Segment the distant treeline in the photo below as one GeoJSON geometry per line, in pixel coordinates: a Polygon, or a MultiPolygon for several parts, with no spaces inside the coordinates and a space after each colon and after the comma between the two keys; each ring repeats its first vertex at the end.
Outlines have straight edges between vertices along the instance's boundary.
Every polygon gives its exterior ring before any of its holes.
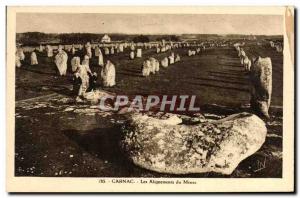
{"type": "MultiPolygon", "coordinates": [[[[28,32],[24,33],[17,33],[16,38],[16,42],[24,45],[31,46],[36,46],[42,44],[79,44],[79,43],[83,44],[87,42],[95,43],[99,43],[104,35],[105,34],[85,33],[69,33],[55,34],[36,32],[28,32]]],[[[166,40],[167,41],[181,41],[204,40],[227,39],[250,39],[254,37],[251,35],[234,35],[236,34],[228,35],[206,34],[192,34],[170,35],[137,35],[131,34],[133,35],[123,34],[109,34],[112,42],[122,41],[135,42],[145,42],[166,40]]],[[[258,36],[254,36],[258,39],[270,39],[282,40],[284,36],[270,36],[260,35],[258,36]]]]}
{"type": "MultiPolygon", "coordinates": [[[[56,34],[52,34],[37,32],[27,32],[25,33],[17,33],[16,38],[17,43],[25,45],[29,45],[33,46],[43,44],[74,44],[81,43],[83,44],[87,42],[95,43],[99,43],[104,35],[105,34],[83,33],[68,33],[56,34]]],[[[109,34],[112,42],[122,41],[135,42],[141,42],[160,41],[163,39],[167,41],[180,41],[179,36],[173,35],[136,35],[116,34],[109,34]]]]}

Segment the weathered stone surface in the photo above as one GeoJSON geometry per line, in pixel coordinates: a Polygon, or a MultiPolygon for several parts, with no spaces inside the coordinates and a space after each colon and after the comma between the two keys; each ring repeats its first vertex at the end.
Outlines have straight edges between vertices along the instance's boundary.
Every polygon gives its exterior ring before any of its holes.
{"type": "Polygon", "coordinates": [[[75,72],[79,66],[80,64],[80,57],[73,57],[71,60],[72,72],[75,72]]]}
{"type": "Polygon", "coordinates": [[[181,174],[196,173],[213,172],[225,174],[231,174],[241,161],[256,152],[264,143],[267,131],[265,124],[260,118],[253,114],[245,113],[235,114],[221,120],[201,123],[197,125],[185,125],[181,124],[180,118],[171,117],[170,120],[163,120],[150,117],[146,115],[135,113],[130,116],[129,121],[122,127],[122,138],[120,143],[121,147],[129,158],[134,164],[147,169],[163,173],[181,174]]]}
{"type": "Polygon", "coordinates": [[[86,45],[85,44],[86,51],[86,55],[90,58],[92,58],[92,52],[91,47],[92,47],[90,43],[88,41],[86,45]]]}
{"type": "Polygon", "coordinates": [[[38,63],[37,56],[35,52],[32,52],[31,55],[31,65],[37,65],[38,63]]]}
{"type": "Polygon", "coordinates": [[[46,46],[47,57],[52,57],[53,55],[53,50],[51,46],[49,45],[46,46]]]}
{"type": "Polygon", "coordinates": [[[268,111],[270,106],[272,90],[272,65],[271,58],[268,57],[264,58],[258,57],[254,62],[254,63],[251,69],[251,73],[250,77],[252,85],[251,96],[251,108],[259,114],[257,115],[262,115],[265,117],[269,118],[269,114],[268,111]]]}
{"type": "Polygon", "coordinates": [[[168,68],[168,59],[166,56],[165,58],[161,60],[161,66],[166,68],[167,66],[168,68]]]}
{"type": "Polygon", "coordinates": [[[59,48],[59,53],[55,56],[55,60],[54,61],[61,76],[65,76],[66,74],[67,68],[67,64],[68,56],[66,52],[64,50],[60,49],[59,48]]]}
{"type": "Polygon", "coordinates": [[[101,50],[97,45],[95,48],[95,57],[97,57],[101,54],[102,54],[101,50]]]}
{"type": "Polygon", "coordinates": [[[134,51],[131,51],[130,54],[130,59],[132,59],[133,60],[135,56],[134,51]]]}
{"type": "Polygon", "coordinates": [[[15,63],[16,67],[20,68],[22,64],[21,63],[20,58],[16,52],[15,59],[15,63]]]}
{"type": "Polygon", "coordinates": [[[115,85],[116,85],[115,77],[116,75],[116,70],[114,64],[109,61],[111,60],[107,60],[107,62],[103,69],[102,68],[101,74],[102,82],[105,87],[111,87],[115,85]]]}
{"type": "Polygon", "coordinates": [[[141,58],[142,56],[142,49],[138,48],[140,49],[137,49],[136,57],[137,57],[141,58]]]}
{"type": "Polygon", "coordinates": [[[101,52],[98,56],[98,65],[100,66],[104,66],[104,61],[102,53],[101,52]]]}
{"type": "Polygon", "coordinates": [[[151,63],[149,60],[145,60],[143,63],[142,70],[142,75],[145,76],[149,76],[150,75],[151,63]]]}
{"type": "Polygon", "coordinates": [[[149,58],[149,59],[151,63],[151,73],[155,74],[155,73],[159,71],[159,69],[160,65],[158,60],[152,57],[149,58]]]}
{"type": "Polygon", "coordinates": [[[109,55],[110,52],[108,48],[106,48],[108,47],[104,48],[104,53],[105,55],[109,55]]]}
{"type": "Polygon", "coordinates": [[[175,62],[179,62],[180,60],[180,56],[181,55],[177,54],[175,60],[175,62]]]}

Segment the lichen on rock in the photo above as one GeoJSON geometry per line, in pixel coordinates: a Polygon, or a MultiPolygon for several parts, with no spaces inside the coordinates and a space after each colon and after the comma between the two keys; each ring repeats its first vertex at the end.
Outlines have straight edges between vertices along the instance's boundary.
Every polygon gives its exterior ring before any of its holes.
{"type": "Polygon", "coordinates": [[[241,161],[256,152],[264,143],[267,131],[265,124],[260,118],[253,114],[245,113],[235,114],[221,120],[205,122],[195,125],[190,125],[178,124],[179,118],[168,118],[176,122],[154,118],[138,113],[133,113],[122,129],[121,147],[127,156],[134,164],[147,169],[163,173],[180,174],[214,172],[224,174],[231,174],[241,161]]]}

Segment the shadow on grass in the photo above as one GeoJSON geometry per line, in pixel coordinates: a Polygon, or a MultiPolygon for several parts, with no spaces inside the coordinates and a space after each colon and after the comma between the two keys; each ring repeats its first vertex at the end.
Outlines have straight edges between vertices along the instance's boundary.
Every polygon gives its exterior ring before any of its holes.
{"type": "Polygon", "coordinates": [[[109,161],[123,167],[127,168],[133,166],[124,156],[120,148],[119,142],[121,137],[120,136],[121,132],[119,127],[115,127],[107,128],[97,128],[90,130],[85,131],[75,130],[64,130],[63,133],[70,139],[75,142],[81,147],[88,152],[92,154],[97,154],[98,158],[105,161],[109,161]]]}
{"type": "Polygon", "coordinates": [[[53,72],[46,72],[32,69],[32,67],[30,68],[26,67],[22,67],[19,69],[23,70],[39,74],[50,75],[56,75],[57,74],[53,68],[53,72]]]}
{"type": "Polygon", "coordinates": [[[184,82],[192,85],[200,86],[209,87],[224,89],[238,91],[245,92],[249,93],[249,89],[238,88],[230,86],[219,85],[215,85],[206,83],[200,83],[188,82],[184,82]]]}
{"type": "Polygon", "coordinates": [[[117,72],[117,74],[125,75],[126,76],[139,77],[144,77],[141,75],[136,73],[122,72],[117,72]]]}
{"type": "Polygon", "coordinates": [[[225,83],[232,84],[243,85],[247,86],[248,84],[248,83],[240,81],[227,80],[226,76],[224,80],[222,79],[216,79],[208,78],[204,78],[198,77],[200,78],[195,77],[194,79],[198,80],[202,80],[206,82],[210,82],[208,81],[219,83],[223,83],[227,84],[225,83]]]}

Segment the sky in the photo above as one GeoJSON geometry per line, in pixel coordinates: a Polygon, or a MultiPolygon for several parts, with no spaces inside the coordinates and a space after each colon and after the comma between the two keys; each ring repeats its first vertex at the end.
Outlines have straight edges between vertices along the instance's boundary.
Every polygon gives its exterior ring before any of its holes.
{"type": "Polygon", "coordinates": [[[283,17],[279,15],[232,15],[216,14],[212,15],[196,14],[114,14],[98,14],[94,13],[82,14],[72,14],[66,13],[62,14],[58,13],[18,13],[17,16],[16,26],[17,33],[39,31],[37,32],[52,33],[109,33],[140,34],[238,34],[271,35],[283,35],[283,17]]]}

